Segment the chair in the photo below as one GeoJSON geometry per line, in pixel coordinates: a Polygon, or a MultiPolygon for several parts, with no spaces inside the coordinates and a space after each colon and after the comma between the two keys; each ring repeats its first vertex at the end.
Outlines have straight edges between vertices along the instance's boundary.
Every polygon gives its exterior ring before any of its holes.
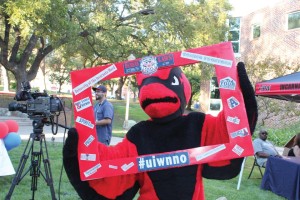
{"type": "Polygon", "coordinates": [[[255,155],[254,154],[254,159],[253,163],[252,168],[248,177],[248,180],[250,178],[254,169],[254,167],[257,167],[259,170],[261,175],[261,179],[263,176],[262,169],[260,169],[265,167],[260,167],[262,166],[258,165],[257,160],[255,155]]]}

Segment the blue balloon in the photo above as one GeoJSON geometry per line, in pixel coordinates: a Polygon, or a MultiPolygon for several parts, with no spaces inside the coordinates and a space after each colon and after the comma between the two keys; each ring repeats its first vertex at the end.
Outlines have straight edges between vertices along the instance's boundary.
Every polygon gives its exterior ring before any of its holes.
{"type": "Polygon", "coordinates": [[[20,135],[14,132],[10,132],[12,133],[8,133],[6,137],[3,139],[5,147],[6,147],[7,151],[9,151],[14,148],[20,145],[21,143],[21,139],[20,135]]]}

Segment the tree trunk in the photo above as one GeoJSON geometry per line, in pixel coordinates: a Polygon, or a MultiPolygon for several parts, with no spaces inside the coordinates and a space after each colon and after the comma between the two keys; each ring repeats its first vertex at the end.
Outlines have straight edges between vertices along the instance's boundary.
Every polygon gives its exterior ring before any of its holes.
{"type": "Polygon", "coordinates": [[[62,84],[59,84],[59,88],[58,92],[60,95],[61,92],[62,84]]]}
{"type": "Polygon", "coordinates": [[[1,67],[1,74],[3,82],[3,91],[8,92],[9,90],[8,77],[8,73],[6,69],[5,71],[5,69],[2,65],[1,67]]]}
{"type": "Polygon", "coordinates": [[[191,105],[192,107],[192,100],[194,95],[195,94],[191,93],[191,97],[188,102],[187,104],[187,108],[186,109],[190,111],[192,110],[191,105]]]}
{"type": "Polygon", "coordinates": [[[115,93],[116,95],[116,99],[118,100],[122,100],[122,89],[126,79],[126,77],[120,77],[118,81],[118,85],[117,89],[115,93]]]}
{"type": "Polygon", "coordinates": [[[14,77],[15,75],[16,85],[16,92],[18,92],[24,89],[22,85],[22,83],[28,82],[29,81],[30,83],[30,80],[27,79],[27,73],[24,69],[23,71],[19,66],[16,71],[17,72],[13,72],[14,77]]]}

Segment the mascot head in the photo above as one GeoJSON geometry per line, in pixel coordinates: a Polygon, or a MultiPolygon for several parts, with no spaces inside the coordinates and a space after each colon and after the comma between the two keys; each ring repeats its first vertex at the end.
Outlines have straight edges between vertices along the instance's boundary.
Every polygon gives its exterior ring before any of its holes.
{"type": "Polygon", "coordinates": [[[191,87],[188,80],[180,68],[169,68],[158,70],[154,73],[150,75],[140,74],[137,75],[137,80],[139,88],[139,101],[142,108],[148,116],[150,116],[152,120],[159,122],[166,122],[174,119],[178,117],[183,114],[186,105],[190,98],[191,92],[191,87]]]}

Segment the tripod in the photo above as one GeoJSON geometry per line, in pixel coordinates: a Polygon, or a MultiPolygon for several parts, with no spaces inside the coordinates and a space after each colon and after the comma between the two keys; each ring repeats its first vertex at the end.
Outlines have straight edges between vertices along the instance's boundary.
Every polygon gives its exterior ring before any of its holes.
{"type": "Polygon", "coordinates": [[[37,118],[33,120],[33,133],[31,133],[28,141],[24,151],[22,155],[17,169],[16,174],[13,180],[9,191],[4,200],[10,200],[13,192],[16,185],[18,185],[25,176],[27,174],[30,172],[31,180],[32,200],[34,200],[35,192],[37,188],[38,177],[42,176],[46,182],[50,189],[52,200],[56,200],[54,188],[53,184],[53,180],[51,171],[50,164],[45,136],[43,132],[43,128],[44,124],[41,118],[37,118]],[[30,155],[31,157],[31,162],[28,170],[23,173],[24,167],[25,169],[26,162],[30,155]],[[44,174],[41,170],[41,162],[43,162],[44,168],[44,174]],[[36,142],[40,145],[35,148],[35,142],[36,142]],[[45,149],[45,155],[43,154],[45,149]]]}

